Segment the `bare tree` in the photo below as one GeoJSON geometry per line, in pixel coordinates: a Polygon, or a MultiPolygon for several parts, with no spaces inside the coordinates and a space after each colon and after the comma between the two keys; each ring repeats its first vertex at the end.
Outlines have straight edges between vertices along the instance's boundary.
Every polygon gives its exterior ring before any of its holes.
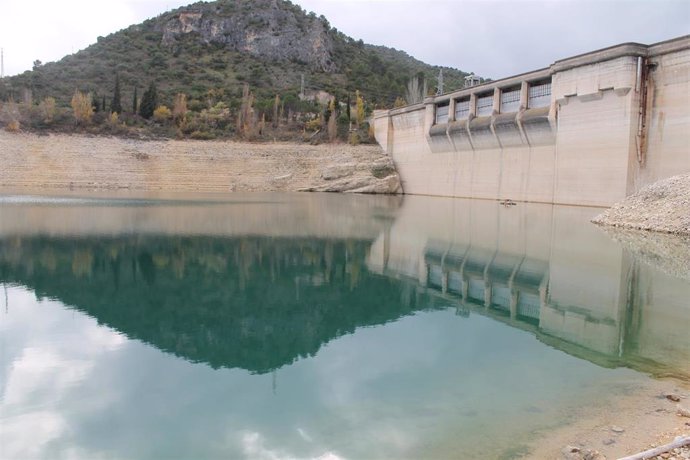
{"type": "Polygon", "coordinates": [[[423,102],[425,96],[427,92],[427,82],[423,77],[419,76],[414,76],[409,80],[407,85],[405,97],[405,101],[409,104],[415,104],[423,102]]]}

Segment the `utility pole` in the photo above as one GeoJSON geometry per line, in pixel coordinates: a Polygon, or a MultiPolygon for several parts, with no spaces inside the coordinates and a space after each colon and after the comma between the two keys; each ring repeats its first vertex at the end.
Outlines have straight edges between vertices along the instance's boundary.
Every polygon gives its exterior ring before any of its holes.
{"type": "Polygon", "coordinates": [[[444,84],[443,77],[443,71],[444,70],[440,69],[438,78],[438,82],[437,95],[439,95],[443,94],[443,88],[444,84]]]}
{"type": "Polygon", "coordinates": [[[0,79],[3,79],[4,77],[4,48],[0,48],[0,79]]]}
{"type": "Polygon", "coordinates": [[[301,74],[301,83],[300,96],[300,100],[304,100],[305,94],[305,78],[304,74],[301,74]]]}

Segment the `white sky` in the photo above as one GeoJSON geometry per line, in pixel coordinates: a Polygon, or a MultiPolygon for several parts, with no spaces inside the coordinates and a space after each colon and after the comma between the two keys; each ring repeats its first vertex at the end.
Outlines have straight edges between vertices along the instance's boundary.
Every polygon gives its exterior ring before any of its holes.
{"type": "MultiPolygon", "coordinates": [[[[649,44],[690,33],[690,0],[518,0],[292,0],[307,10],[325,15],[332,25],[353,38],[400,49],[427,63],[454,67],[496,79],[547,66],[558,59],[629,41],[649,44]]],[[[13,75],[30,69],[34,60],[54,61],[94,43],[99,35],[104,36],[170,9],[189,4],[192,0],[0,0],[0,45],[5,51],[5,75],[13,75]]]]}

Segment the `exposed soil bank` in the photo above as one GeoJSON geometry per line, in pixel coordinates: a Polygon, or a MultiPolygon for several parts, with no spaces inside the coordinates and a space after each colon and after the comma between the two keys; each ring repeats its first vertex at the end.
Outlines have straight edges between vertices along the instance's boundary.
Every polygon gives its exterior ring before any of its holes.
{"type": "Polygon", "coordinates": [[[592,220],[595,224],[684,235],[690,235],[690,174],[671,177],[657,182],[628,197],[592,220]]]}
{"type": "Polygon", "coordinates": [[[60,135],[40,136],[32,134],[12,134],[0,131],[0,186],[9,188],[20,187],[64,189],[69,188],[224,192],[235,191],[297,191],[304,190],[371,193],[401,193],[400,182],[391,160],[376,146],[324,145],[313,146],[304,144],[276,143],[255,144],[224,141],[144,141],[112,138],[60,135]]]}

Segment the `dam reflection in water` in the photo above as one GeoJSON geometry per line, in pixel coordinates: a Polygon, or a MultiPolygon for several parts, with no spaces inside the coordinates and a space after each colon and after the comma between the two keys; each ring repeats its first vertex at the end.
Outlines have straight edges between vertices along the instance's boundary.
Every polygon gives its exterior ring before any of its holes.
{"type": "Polygon", "coordinates": [[[588,221],[595,209],[526,204],[507,209],[493,202],[414,197],[399,198],[269,194],[226,201],[124,201],[6,199],[0,202],[0,279],[6,291],[1,329],[7,347],[0,360],[3,376],[0,441],[9,455],[53,453],[136,458],[173,456],[288,457],[446,457],[459,449],[491,457],[503,455],[537,431],[565,422],[575,406],[603,403],[612,391],[630,391],[652,374],[690,379],[689,281],[668,275],[635,259],[588,221]]]}

